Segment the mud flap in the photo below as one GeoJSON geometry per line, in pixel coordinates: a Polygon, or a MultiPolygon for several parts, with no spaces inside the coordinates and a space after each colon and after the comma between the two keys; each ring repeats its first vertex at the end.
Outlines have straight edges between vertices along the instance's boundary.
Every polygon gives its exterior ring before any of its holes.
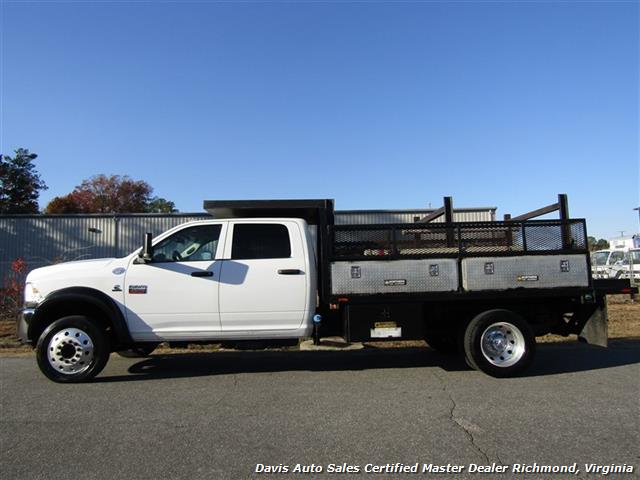
{"type": "Polygon", "coordinates": [[[578,335],[580,340],[592,345],[596,345],[604,347],[608,347],[608,324],[607,303],[606,296],[598,298],[596,307],[578,335]]]}

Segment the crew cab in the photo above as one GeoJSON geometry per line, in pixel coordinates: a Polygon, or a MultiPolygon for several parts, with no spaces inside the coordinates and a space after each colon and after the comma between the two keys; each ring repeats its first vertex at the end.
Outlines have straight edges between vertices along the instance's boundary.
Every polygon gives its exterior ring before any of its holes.
{"type": "Polygon", "coordinates": [[[37,269],[28,274],[25,290],[25,309],[19,328],[21,338],[26,341],[41,340],[38,350],[38,361],[45,374],[57,381],[90,376],[102,365],[107,350],[123,348],[133,345],[153,346],[160,342],[238,339],[295,339],[310,335],[313,327],[312,317],[316,311],[316,265],[308,226],[304,220],[287,218],[276,219],[261,218],[190,222],[174,228],[157,237],[145,251],[139,250],[124,258],[78,261],[37,269]],[[65,315],[50,324],[51,317],[65,315]],[[100,326],[109,334],[99,335],[100,326]]]}

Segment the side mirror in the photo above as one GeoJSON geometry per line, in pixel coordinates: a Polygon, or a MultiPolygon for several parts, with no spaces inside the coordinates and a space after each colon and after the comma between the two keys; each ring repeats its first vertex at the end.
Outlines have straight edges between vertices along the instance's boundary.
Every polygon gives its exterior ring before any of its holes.
{"type": "Polygon", "coordinates": [[[144,238],[143,249],[140,256],[143,261],[148,262],[152,260],[153,258],[152,234],[151,232],[146,232],[144,238]]]}

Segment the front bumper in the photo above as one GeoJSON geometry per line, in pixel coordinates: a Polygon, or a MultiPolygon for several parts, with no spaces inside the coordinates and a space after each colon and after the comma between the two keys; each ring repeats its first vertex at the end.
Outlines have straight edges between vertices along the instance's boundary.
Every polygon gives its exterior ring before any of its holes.
{"type": "Polygon", "coordinates": [[[32,340],[28,338],[28,332],[29,326],[33,317],[35,313],[35,309],[27,308],[22,310],[18,316],[17,323],[17,335],[19,340],[23,343],[28,344],[32,344],[32,340]]]}

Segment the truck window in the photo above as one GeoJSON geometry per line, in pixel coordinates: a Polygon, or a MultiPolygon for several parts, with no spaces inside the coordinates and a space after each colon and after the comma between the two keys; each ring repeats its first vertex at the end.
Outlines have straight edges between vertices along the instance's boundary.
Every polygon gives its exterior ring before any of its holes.
{"type": "Polygon", "coordinates": [[[291,248],[288,230],[286,226],[281,224],[235,224],[233,232],[232,255],[232,259],[251,259],[274,258],[287,258],[291,256],[291,248]]]}
{"type": "Polygon", "coordinates": [[[614,251],[611,255],[609,261],[609,265],[614,265],[616,262],[624,260],[624,252],[618,251],[614,251]]]}
{"type": "Polygon", "coordinates": [[[153,262],[198,261],[209,261],[214,259],[216,252],[221,230],[221,225],[203,225],[197,226],[189,227],[179,231],[158,243],[154,248],[153,262]]]}
{"type": "Polygon", "coordinates": [[[596,266],[602,266],[606,265],[607,260],[609,256],[610,252],[606,251],[604,252],[598,252],[594,253],[592,259],[592,263],[596,266]]]}

